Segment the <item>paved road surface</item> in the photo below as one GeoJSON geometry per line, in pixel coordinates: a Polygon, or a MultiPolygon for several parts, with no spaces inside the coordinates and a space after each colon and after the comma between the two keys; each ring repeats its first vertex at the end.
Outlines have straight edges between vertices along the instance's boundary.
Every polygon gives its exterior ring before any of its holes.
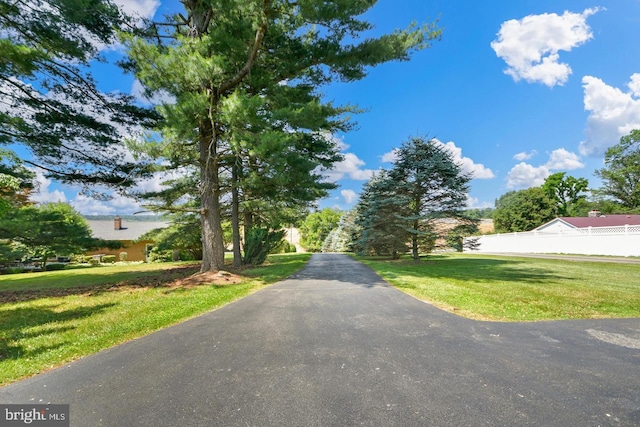
{"type": "Polygon", "coordinates": [[[529,426],[640,426],[640,319],[548,322],[516,324],[471,321],[451,315],[389,287],[367,267],[341,254],[313,255],[311,263],[295,276],[207,315],[84,359],[48,373],[0,389],[0,403],[50,402],[71,404],[72,426],[529,426]]]}

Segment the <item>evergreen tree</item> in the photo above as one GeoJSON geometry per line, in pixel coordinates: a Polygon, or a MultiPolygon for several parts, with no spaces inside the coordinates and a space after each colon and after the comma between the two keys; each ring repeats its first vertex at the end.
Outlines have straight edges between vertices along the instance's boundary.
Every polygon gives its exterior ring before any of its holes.
{"type": "Polygon", "coordinates": [[[391,179],[387,171],[382,170],[371,178],[364,186],[355,210],[357,215],[355,222],[358,228],[359,234],[354,242],[354,249],[361,254],[391,255],[394,259],[407,251],[407,243],[410,238],[408,221],[399,214],[405,207],[403,202],[396,193],[397,183],[391,179]]]}
{"type": "MultiPolygon", "coordinates": [[[[350,110],[319,103],[314,89],[333,80],[354,81],[365,77],[367,67],[393,60],[406,60],[411,52],[427,47],[440,33],[433,25],[415,26],[377,38],[363,39],[363,33],[372,28],[371,24],[358,18],[375,4],[375,0],[325,2],[318,0],[291,2],[284,0],[192,0],[183,2],[185,13],[174,16],[166,25],[156,25],[154,36],[147,39],[129,37],[125,40],[130,58],[130,67],[149,92],[164,91],[175,97],[176,103],[160,107],[165,120],[161,132],[165,163],[169,168],[181,167],[186,162],[197,170],[203,247],[203,271],[221,269],[225,263],[221,224],[225,216],[223,199],[231,189],[239,192],[231,195],[232,205],[238,207],[243,197],[239,190],[245,187],[246,211],[257,195],[250,182],[252,178],[287,190],[278,192],[278,198],[285,203],[290,199],[287,193],[306,187],[310,177],[314,188],[300,199],[325,194],[327,188],[318,184],[320,176],[310,172],[317,167],[328,167],[339,158],[338,149],[326,132],[341,128],[326,122],[350,110]],[[290,108],[282,117],[272,115],[266,122],[268,132],[279,130],[273,137],[252,131],[253,122],[238,119],[264,100],[283,106],[290,104],[295,108],[295,99],[305,97],[303,109],[290,108]],[[306,176],[302,184],[295,187],[295,177],[282,186],[283,173],[294,166],[296,176],[306,176]],[[276,165],[277,177],[263,181],[263,164],[276,165]],[[265,143],[279,159],[264,164],[265,143]],[[282,134],[290,131],[296,134],[287,140],[282,134]],[[249,134],[260,135],[259,140],[249,134]]],[[[260,112],[275,114],[276,110],[267,104],[260,112]]],[[[234,220],[234,229],[238,229],[239,218],[234,220]]]]}
{"type": "Polygon", "coordinates": [[[92,60],[100,60],[97,46],[114,43],[116,29],[126,29],[130,23],[120,12],[116,5],[108,0],[51,0],[24,2],[0,0],[0,135],[0,144],[20,144],[27,148],[34,157],[25,163],[39,167],[50,177],[66,182],[73,182],[87,185],[104,184],[123,188],[133,184],[136,176],[148,173],[146,162],[129,160],[123,147],[123,138],[133,135],[139,125],[152,126],[159,117],[155,112],[134,106],[132,98],[119,93],[102,93],[86,70],[92,60]]]}
{"type": "Polygon", "coordinates": [[[407,222],[411,240],[411,249],[414,260],[418,261],[420,249],[424,252],[430,252],[434,247],[437,239],[447,234],[437,226],[439,219],[455,219],[473,226],[474,221],[464,215],[471,176],[463,172],[460,165],[455,162],[452,155],[441,143],[434,139],[429,140],[419,137],[414,137],[405,142],[397,151],[397,159],[388,177],[395,185],[396,199],[403,205],[399,212],[400,218],[407,222]]]}

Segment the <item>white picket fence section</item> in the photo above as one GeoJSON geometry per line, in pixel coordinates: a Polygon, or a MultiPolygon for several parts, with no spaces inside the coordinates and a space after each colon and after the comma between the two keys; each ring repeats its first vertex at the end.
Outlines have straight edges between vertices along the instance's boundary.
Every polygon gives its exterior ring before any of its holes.
{"type": "Polygon", "coordinates": [[[490,253],[541,253],[564,254],[599,255],[612,256],[640,256],[640,225],[615,227],[592,227],[580,229],[567,229],[555,232],[547,232],[537,231],[487,235],[477,237],[479,246],[474,250],[465,249],[465,252],[490,253]]]}

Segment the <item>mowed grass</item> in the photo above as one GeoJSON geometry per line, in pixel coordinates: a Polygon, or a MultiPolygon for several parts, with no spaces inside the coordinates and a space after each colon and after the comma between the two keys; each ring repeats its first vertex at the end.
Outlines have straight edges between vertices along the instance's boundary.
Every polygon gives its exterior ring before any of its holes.
{"type": "Polygon", "coordinates": [[[418,263],[408,260],[390,261],[359,258],[379,273],[384,279],[406,293],[462,316],[480,320],[511,321],[530,321],[568,319],[640,317],[640,265],[611,263],[457,254],[453,255],[435,255],[422,260],[418,263]]]}
{"type": "MultiPolygon", "coordinates": [[[[310,254],[284,254],[271,256],[265,266],[243,271],[241,283],[229,285],[170,286],[169,282],[176,277],[168,273],[168,269],[175,268],[176,264],[147,264],[0,276],[0,294],[5,300],[0,306],[0,385],[4,385],[141,336],[225,305],[290,275],[302,267],[309,258],[310,254]]],[[[195,271],[196,267],[185,270],[183,276],[195,271]]]]}

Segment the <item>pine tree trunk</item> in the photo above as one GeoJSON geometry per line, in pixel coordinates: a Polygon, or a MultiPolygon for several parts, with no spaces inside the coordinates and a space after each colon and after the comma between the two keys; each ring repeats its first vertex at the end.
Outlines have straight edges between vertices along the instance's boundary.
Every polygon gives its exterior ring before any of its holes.
{"type": "Polygon", "coordinates": [[[201,215],[202,231],[203,256],[201,270],[202,272],[209,271],[217,271],[224,268],[224,244],[222,234],[219,189],[217,183],[217,171],[214,180],[214,175],[208,175],[207,180],[202,182],[203,193],[201,197],[201,207],[202,211],[201,215]]]}
{"type": "Polygon", "coordinates": [[[414,224],[413,225],[414,229],[414,233],[412,233],[412,254],[414,261],[418,261],[419,259],[418,235],[419,224],[419,220],[414,220],[414,224]]]}
{"type": "Polygon", "coordinates": [[[232,206],[231,219],[233,239],[233,265],[237,268],[242,265],[241,244],[240,232],[239,209],[238,173],[238,167],[235,163],[232,167],[232,179],[231,186],[232,196],[232,206]]]}
{"type": "Polygon", "coordinates": [[[224,266],[224,244],[222,230],[222,222],[220,200],[219,167],[217,155],[217,136],[214,125],[209,121],[203,121],[200,126],[201,203],[202,244],[203,248],[201,272],[222,270],[224,266]]]}

